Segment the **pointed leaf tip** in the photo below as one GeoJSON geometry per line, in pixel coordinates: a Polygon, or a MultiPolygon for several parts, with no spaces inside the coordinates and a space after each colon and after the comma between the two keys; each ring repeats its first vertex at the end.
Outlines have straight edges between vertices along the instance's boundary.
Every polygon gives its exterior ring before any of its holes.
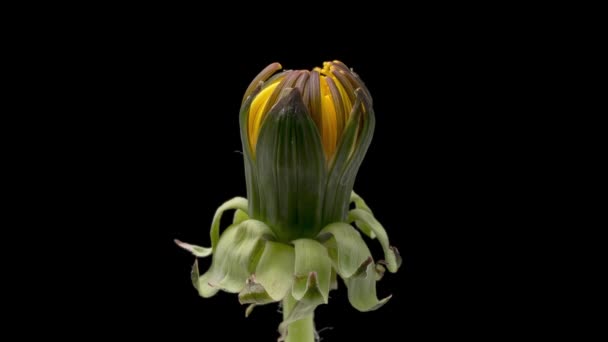
{"type": "MultiPolygon", "coordinates": [[[[364,273],[367,273],[368,271],[368,266],[373,263],[373,259],[370,255],[367,259],[365,259],[354,274],[353,276],[358,276],[364,273]]],[[[364,275],[367,276],[367,275],[368,274],[364,275]]]]}
{"type": "Polygon", "coordinates": [[[317,285],[317,272],[310,272],[309,276],[308,277],[308,282],[307,284],[309,288],[310,288],[317,285]]]}
{"type": "Polygon", "coordinates": [[[398,249],[394,246],[390,246],[389,249],[392,250],[395,256],[397,267],[398,268],[400,268],[402,264],[403,260],[398,249]]]}
{"type": "Polygon", "coordinates": [[[293,241],[295,248],[295,265],[294,269],[295,273],[294,282],[292,288],[292,295],[296,300],[300,300],[311,293],[318,292],[322,297],[324,303],[327,303],[331,279],[331,260],[327,253],[326,248],[317,241],[309,239],[299,239],[293,241]]]}
{"type": "Polygon", "coordinates": [[[200,275],[198,265],[198,258],[197,260],[196,258],[191,271],[191,279],[192,283],[195,288],[195,289],[199,290],[199,281],[200,275]]]}
{"type": "Polygon", "coordinates": [[[246,282],[245,286],[238,296],[239,302],[241,304],[267,304],[275,301],[268,295],[268,294],[264,287],[255,280],[255,275],[251,275],[246,282]]]}
{"type": "Polygon", "coordinates": [[[324,228],[319,235],[327,249],[335,270],[343,278],[349,278],[358,272],[362,264],[365,268],[369,263],[373,262],[369,249],[356,229],[345,223],[341,222],[337,222],[328,225],[324,228]]]}
{"type": "Polygon", "coordinates": [[[177,239],[174,239],[174,243],[181,248],[188,251],[197,257],[206,257],[212,254],[212,248],[206,248],[186,243],[181,241],[177,239]]]}
{"type": "Polygon", "coordinates": [[[194,265],[193,265],[191,273],[191,280],[193,285],[198,292],[201,297],[208,298],[214,296],[218,291],[219,289],[213,287],[208,283],[209,277],[209,272],[205,273],[204,275],[200,276],[198,264],[198,259],[195,259],[194,265]]]}
{"type": "Polygon", "coordinates": [[[253,310],[257,305],[255,304],[250,304],[247,308],[245,312],[245,317],[249,317],[251,314],[253,310]]]}
{"type": "Polygon", "coordinates": [[[362,209],[354,209],[349,212],[348,219],[350,223],[357,221],[360,221],[364,223],[374,232],[384,251],[386,262],[386,266],[391,273],[397,272],[401,262],[401,258],[398,254],[398,250],[390,245],[387,233],[380,223],[376,220],[374,216],[367,211],[362,209]]]}
{"type": "Polygon", "coordinates": [[[392,294],[388,296],[379,301],[377,305],[371,308],[369,311],[374,311],[380,308],[386,304],[392,297],[393,296],[392,294]]]}
{"type": "Polygon", "coordinates": [[[283,90],[284,94],[282,98],[275,104],[271,110],[268,115],[279,115],[277,116],[286,115],[308,115],[308,110],[306,106],[303,101],[301,93],[298,88],[287,88],[283,90]]]}
{"type": "Polygon", "coordinates": [[[359,273],[350,278],[344,280],[346,285],[347,285],[349,301],[352,306],[358,310],[363,312],[376,310],[385,304],[392,297],[390,296],[378,301],[376,294],[376,288],[377,274],[375,264],[366,262],[365,271],[359,273]]]}
{"type": "Polygon", "coordinates": [[[246,213],[248,210],[248,199],[241,197],[236,197],[222,204],[216,211],[213,218],[210,233],[211,238],[212,250],[216,250],[220,237],[220,223],[223,213],[228,210],[240,210],[246,213]]]}

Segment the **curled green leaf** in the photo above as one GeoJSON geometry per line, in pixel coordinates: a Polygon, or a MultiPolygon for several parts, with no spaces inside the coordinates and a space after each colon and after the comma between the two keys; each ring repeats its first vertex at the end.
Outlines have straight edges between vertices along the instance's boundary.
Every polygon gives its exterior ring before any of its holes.
{"type": "MultiPolygon", "coordinates": [[[[368,212],[373,215],[371,210],[360,196],[353,191],[352,191],[351,195],[350,202],[355,204],[355,208],[364,210],[368,212]]],[[[371,227],[364,222],[356,220],[355,223],[360,230],[366,235],[371,238],[374,239],[376,236],[371,227]]]]}
{"type": "Polygon", "coordinates": [[[249,317],[251,314],[253,310],[257,305],[255,304],[250,304],[247,308],[245,312],[245,317],[249,317]]]}
{"type": "Polygon", "coordinates": [[[219,290],[218,288],[211,287],[208,282],[209,278],[209,274],[207,272],[204,276],[200,276],[198,264],[198,260],[195,260],[192,270],[191,274],[191,278],[193,285],[197,290],[200,296],[207,298],[214,296],[219,290]]]}
{"type": "Polygon", "coordinates": [[[234,209],[240,209],[241,211],[248,212],[248,202],[246,198],[240,197],[236,197],[222,204],[216,211],[213,218],[211,228],[210,234],[211,238],[212,250],[215,251],[217,245],[220,238],[220,222],[224,211],[234,209]]]}
{"type": "Polygon", "coordinates": [[[244,287],[247,280],[254,270],[263,248],[263,244],[265,240],[272,237],[272,232],[264,223],[254,220],[248,220],[239,224],[231,225],[222,235],[217,245],[210,269],[201,278],[205,277],[209,286],[219,288],[227,292],[236,293],[240,292],[244,287]]]}
{"type": "Polygon", "coordinates": [[[370,257],[361,265],[357,273],[352,277],[344,280],[348,290],[348,295],[349,301],[353,307],[362,312],[376,310],[390,300],[391,296],[389,296],[379,301],[376,295],[376,288],[377,276],[375,266],[371,257],[370,257]]]}
{"type": "Polygon", "coordinates": [[[308,291],[313,290],[308,287],[311,285],[310,277],[314,274],[315,281],[315,286],[321,294],[325,302],[327,304],[330,285],[331,269],[331,261],[324,246],[315,240],[307,239],[300,239],[293,241],[295,248],[295,280],[293,285],[292,294],[296,300],[302,299],[308,291]]]}
{"type": "Polygon", "coordinates": [[[183,242],[175,238],[174,242],[180,247],[188,251],[197,257],[206,257],[212,254],[212,249],[198,246],[183,242]]]}
{"type": "Polygon", "coordinates": [[[373,214],[370,208],[369,207],[362,198],[362,197],[353,191],[352,191],[350,199],[350,202],[355,204],[356,209],[362,209],[370,213],[371,214],[373,214]]]}
{"type": "Polygon", "coordinates": [[[263,287],[267,292],[270,297],[277,301],[283,299],[292,287],[294,275],[295,253],[294,247],[286,244],[272,241],[268,241],[265,245],[264,250],[257,265],[255,273],[256,279],[263,287]]]}
{"type": "Polygon", "coordinates": [[[238,297],[241,304],[252,304],[261,305],[270,303],[276,301],[269,296],[267,292],[262,285],[257,282],[253,274],[247,281],[245,286],[243,290],[239,293],[238,297]]]}
{"type": "Polygon", "coordinates": [[[401,265],[401,258],[396,248],[392,246],[390,246],[388,236],[385,230],[379,222],[368,211],[361,209],[354,209],[349,212],[348,221],[350,223],[357,221],[361,221],[368,225],[377,237],[383,249],[385,255],[387,267],[390,272],[395,273],[401,265]]]}
{"type": "Polygon", "coordinates": [[[370,251],[359,233],[351,225],[341,222],[337,222],[329,225],[322,229],[319,236],[322,240],[325,234],[332,236],[323,244],[326,246],[334,267],[342,278],[349,278],[356,272],[358,268],[367,258],[371,257],[370,251]]]}

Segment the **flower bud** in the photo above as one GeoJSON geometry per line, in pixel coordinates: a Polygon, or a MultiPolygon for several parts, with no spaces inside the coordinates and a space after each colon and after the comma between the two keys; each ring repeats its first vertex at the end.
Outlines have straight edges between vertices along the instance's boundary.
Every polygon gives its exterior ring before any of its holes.
{"type": "Polygon", "coordinates": [[[352,190],[357,173],[372,138],[375,123],[371,95],[358,76],[339,61],[324,63],[323,68],[315,68],[311,71],[303,70],[290,70],[275,74],[281,67],[277,62],[265,68],[253,81],[245,93],[240,118],[250,217],[266,222],[281,241],[290,241],[300,238],[312,238],[327,224],[345,219],[352,190]]]}

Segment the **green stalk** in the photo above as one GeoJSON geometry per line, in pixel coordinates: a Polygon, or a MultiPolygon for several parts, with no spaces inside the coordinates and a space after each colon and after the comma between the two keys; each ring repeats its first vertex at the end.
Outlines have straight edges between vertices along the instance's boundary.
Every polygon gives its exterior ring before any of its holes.
{"type": "MultiPolygon", "coordinates": [[[[304,318],[294,322],[288,325],[288,333],[285,342],[315,342],[314,313],[304,318]]],[[[296,303],[295,299],[291,295],[287,295],[283,301],[283,315],[284,319],[286,319],[296,303]]]]}

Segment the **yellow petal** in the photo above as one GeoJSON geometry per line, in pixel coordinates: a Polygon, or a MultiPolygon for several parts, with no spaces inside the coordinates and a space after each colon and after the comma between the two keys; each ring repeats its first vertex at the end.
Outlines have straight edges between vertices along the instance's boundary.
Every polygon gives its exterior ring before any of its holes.
{"type": "Polygon", "coordinates": [[[332,157],[336,147],[337,139],[337,122],[335,106],[334,102],[329,90],[325,76],[320,77],[321,85],[321,91],[322,125],[321,134],[325,152],[328,160],[332,157]]]}
{"type": "Polygon", "coordinates": [[[352,110],[352,103],[344,87],[338,78],[333,75],[332,74],[332,79],[336,85],[340,93],[340,96],[342,100],[345,116],[345,123],[347,122],[349,117],[352,110]]]}
{"type": "Polygon", "coordinates": [[[278,85],[281,79],[277,79],[272,83],[264,88],[254,99],[251,104],[249,113],[248,124],[248,133],[250,146],[253,154],[255,154],[255,147],[259,133],[260,126],[266,110],[265,110],[269,100],[270,96],[278,85]]]}

